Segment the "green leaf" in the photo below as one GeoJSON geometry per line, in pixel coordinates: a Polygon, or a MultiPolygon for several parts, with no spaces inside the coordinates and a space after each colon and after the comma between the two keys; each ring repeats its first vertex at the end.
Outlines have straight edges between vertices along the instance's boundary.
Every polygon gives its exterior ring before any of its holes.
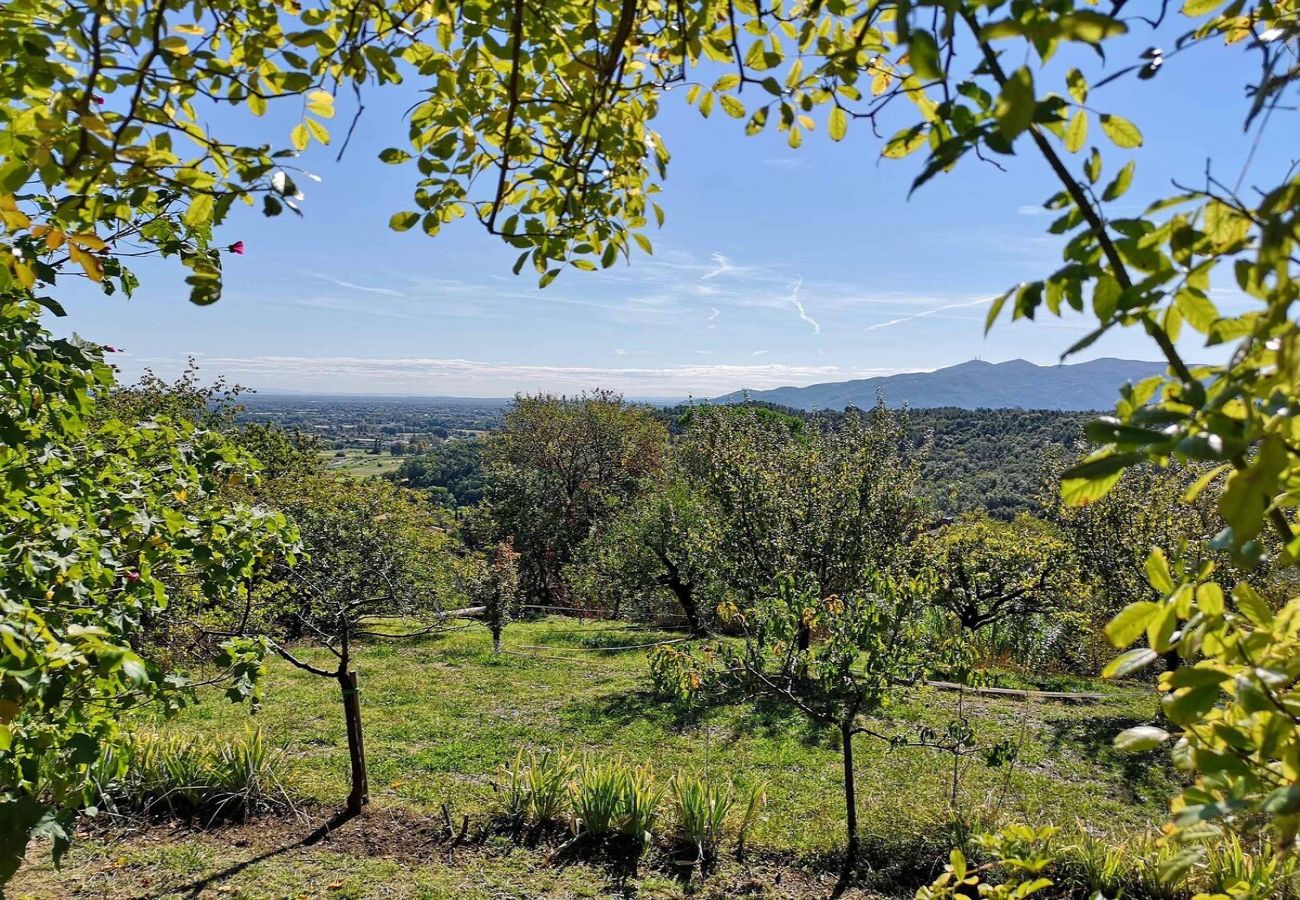
{"type": "Polygon", "coordinates": [[[321,118],[332,118],[334,114],[334,98],[329,92],[322,90],[312,90],[306,97],[306,109],[321,118]]]}
{"type": "Polygon", "coordinates": [[[1144,567],[1147,580],[1156,591],[1162,594],[1168,594],[1173,591],[1174,585],[1165,553],[1161,548],[1157,547],[1152,549],[1147,558],[1144,567]]]}
{"type": "Polygon", "coordinates": [[[1100,178],[1102,170],[1102,159],[1098,150],[1094,147],[1084,165],[1084,172],[1086,176],[1091,184],[1096,184],[1100,178]]]}
{"type": "Polygon", "coordinates": [[[1137,601],[1127,606],[1106,625],[1104,631],[1113,646],[1125,647],[1131,644],[1145,631],[1148,624],[1161,611],[1161,605],[1151,601],[1137,601]]]}
{"type": "Polygon", "coordinates": [[[1106,187],[1103,192],[1103,200],[1110,201],[1117,199],[1127,192],[1132,182],[1135,165],[1134,161],[1129,161],[1106,187]]]}
{"type": "Polygon", "coordinates": [[[170,36],[158,41],[158,47],[162,50],[173,55],[180,56],[187,55],[190,51],[189,45],[183,37],[177,36],[170,36]]]}
{"type": "Polygon", "coordinates": [[[1067,470],[1062,476],[1061,493],[1062,499],[1069,505],[1084,505],[1104,497],[1119,479],[1126,468],[1142,461],[1145,457],[1138,453],[1113,453],[1108,452],[1093,457],[1067,470]]]}
{"type": "Polygon", "coordinates": [[[200,228],[211,223],[215,206],[215,199],[209,194],[198,194],[192,198],[190,204],[183,217],[183,222],[192,228],[200,228]]]}
{"type": "Polygon", "coordinates": [[[993,326],[1008,299],[1012,296],[1013,291],[1009,290],[993,299],[986,317],[984,333],[987,335],[993,326]]]}
{"type": "Polygon", "coordinates": [[[931,81],[941,79],[944,74],[940,65],[938,45],[933,35],[923,29],[916,29],[911,32],[911,36],[908,47],[908,59],[913,70],[922,80],[931,81]]]}
{"type": "Polygon", "coordinates": [[[1116,146],[1127,149],[1141,147],[1143,142],[1140,130],[1130,121],[1120,116],[1109,114],[1101,114],[1100,123],[1103,130],[1116,146]]]}
{"type": "Polygon", "coordinates": [[[717,96],[723,111],[733,118],[743,118],[746,114],[746,110],[744,105],[739,99],[732,95],[726,94],[717,96]]]}
{"type": "Polygon", "coordinates": [[[918,123],[908,128],[903,130],[894,135],[886,144],[882,151],[884,157],[894,159],[901,159],[911,154],[925,143],[926,135],[926,126],[922,123],[918,123]]]}
{"type": "Polygon", "coordinates": [[[1065,133],[1065,146],[1069,152],[1075,153],[1081,150],[1086,140],[1088,129],[1088,119],[1086,111],[1080,110],[1072,116],[1065,133]]]}
{"type": "Polygon", "coordinates": [[[1022,66],[1012,73],[1003,87],[994,108],[994,116],[997,120],[1000,132],[1006,140],[1012,140],[1031,125],[1035,111],[1035,100],[1032,74],[1027,67],[1022,66]]]}
{"type": "Polygon", "coordinates": [[[1149,648],[1136,648],[1120,655],[1110,662],[1102,671],[1102,678],[1117,678],[1126,676],[1145,667],[1159,658],[1158,654],[1149,648]]]}
{"type": "Polygon", "coordinates": [[[1223,614],[1225,608],[1224,595],[1221,585],[1212,582],[1199,585],[1196,589],[1195,595],[1197,608],[1206,616],[1218,616],[1223,614]]]}
{"type": "Polygon", "coordinates": [[[1067,74],[1066,79],[1068,91],[1073,99],[1080,105],[1086,103],[1088,92],[1088,88],[1086,80],[1078,68],[1071,68],[1067,74]]]}
{"type": "Polygon", "coordinates": [[[1213,11],[1222,5],[1223,0],[1186,0],[1182,9],[1183,14],[1189,16],[1199,16],[1204,15],[1213,11]]]}
{"type": "Polygon", "coordinates": [[[1061,16],[1058,22],[1062,36],[1070,40],[1095,44],[1109,38],[1127,33],[1127,27],[1123,22],[1092,10],[1081,9],[1061,16]]]}
{"type": "Polygon", "coordinates": [[[1162,702],[1162,708],[1166,716],[1177,725],[1187,726],[1198,721],[1213,708],[1220,696],[1220,688],[1216,685],[1206,685],[1182,690],[1176,694],[1165,698],[1162,702]]]}
{"type": "Polygon", "coordinates": [[[831,139],[835,141],[840,141],[846,136],[848,123],[848,118],[847,114],[843,108],[836,106],[831,109],[828,122],[828,133],[831,139]]]}
{"type": "Polygon", "coordinates": [[[1259,627],[1267,627],[1273,625],[1273,613],[1263,599],[1255,590],[1245,583],[1240,583],[1232,590],[1232,596],[1239,611],[1250,621],[1259,627]]]}
{"type": "Polygon", "coordinates": [[[330,143],[330,135],[328,129],[320,122],[314,119],[309,118],[305,120],[305,124],[312,137],[320,144],[327,145],[330,143]]]}
{"type": "Polygon", "coordinates": [[[405,211],[394,214],[389,221],[389,226],[393,231],[403,232],[408,230],[415,226],[421,216],[418,212],[410,211],[405,211]]]}
{"type": "Polygon", "coordinates": [[[1171,739],[1172,735],[1163,729],[1153,726],[1137,726],[1125,730],[1115,736],[1113,743],[1117,750],[1128,753],[1145,751],[1150,750],[1171,739]]]}

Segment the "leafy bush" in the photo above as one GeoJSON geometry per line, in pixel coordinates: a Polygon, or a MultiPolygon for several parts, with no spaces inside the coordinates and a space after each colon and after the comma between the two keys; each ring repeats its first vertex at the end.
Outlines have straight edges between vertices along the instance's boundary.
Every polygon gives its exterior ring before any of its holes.
{"type": "Polygon", "coordinates": [[[251,729],[241,738],[227,744],[188,736],[137,733],[122,747],[102,756],[92,775],[98,795],[97,804],[111,812],[173,815],[200,818],[210,822],[225,818],[245,818],[253,813],[286,807],[290,802],[281,782],[284,760],[283,752],[269,747],[260,729],[251,729]]]}

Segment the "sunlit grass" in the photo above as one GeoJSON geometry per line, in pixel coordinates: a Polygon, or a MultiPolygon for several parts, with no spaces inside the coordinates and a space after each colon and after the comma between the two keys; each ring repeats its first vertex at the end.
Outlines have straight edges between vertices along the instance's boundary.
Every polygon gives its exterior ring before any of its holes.
{"type": "MultiPolygon", "coordinates": [[[[714,770],[730,776],[739,787],[766,781],[770,803],[749,836],[752,847],[818,854],[840,846],[842,823],[840,759],[835,734],[811,726],[794,710],[746,704],[717,709],[688,723],[648,693],[644,651],[600,652],[578,650],[609,625],[554,618],[507,628],[504,655],[494,658],[486,629],[466,629],[414,643],[371,644],[357,654],[372,792],[378,804],[403,804],[432,814],[445,803],[454,815],[486,816],[500,805],[491,784],[522,749],[623,756],[629,763],[651,762],[665,780],[678,771],[714,770]]],[[[1121,834],[1162,814],[1169,790],[1165,769],[1112,752],[1109,738],[1124,725],[1151,716],[1155,702],[1146,690],[1111,691],[1103,701],[1084,706],[966,697],[981,744],[1010,738],[1023,743],[1020,763],[1010,772],[970,760],[962,772],[960,798],[967,811],[989,809],[1034,823],[1085,821],[1101,833],[1121,834]]],[[[215,735],[240,733],[251,718],[289,752],[284,777],[288,786],[306,798],[336,804],[346,795],[347,759],[339,697],[335,684],[275,663],[269,673],[264,708],[256,716],[211,696],[164,728],[215,735]]],[[[857,746],[861,826],[870,841],[906,847],[935,834],[949,816],[947,760],[922,749],[890,749],[866,737],[857,746]]],[[[955,694],[926,689],[891,713],[893,731],[942,724],[953,714],[955,694]]],[[[624,643],[642,643],[643,632],[628,632],[624,643]]]]}

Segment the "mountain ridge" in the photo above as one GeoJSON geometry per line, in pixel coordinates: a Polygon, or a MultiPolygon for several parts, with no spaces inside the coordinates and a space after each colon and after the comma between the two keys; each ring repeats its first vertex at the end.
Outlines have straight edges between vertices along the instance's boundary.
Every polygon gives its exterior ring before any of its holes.
{"type": "Polygon", "coordinates": [[[764,390],[733,392],[714,399],[718,403],[738,403],[747,399],[767,402],[804,410],[842,409],[849,405],[864,408],[874,405],[879,392],[888,405],[918,408],[956,407],[970,409],[1040,409],[1070,411],[1091,411],[1112,409],[1122,385],[1166,372],[1166,363],[1105,357],[1080,363],[1039,366],[1021,358],[997,363],[971,360],[941,369],[795,387],[791,386],[764,390]]]}

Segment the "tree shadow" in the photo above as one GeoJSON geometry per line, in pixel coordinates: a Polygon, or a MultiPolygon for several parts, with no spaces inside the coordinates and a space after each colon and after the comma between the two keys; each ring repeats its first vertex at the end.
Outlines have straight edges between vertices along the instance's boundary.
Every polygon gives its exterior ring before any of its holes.
{"type": "Polygon", "coordinates": [[[319,844],[331,833],[358,815],[346,810],[342,810],[301,838],[238,862],[177,888],[176,893],[181,896],[189,898],[199,897],[205,889],[233,877],[248,868],[257,864],[294,850],[319,844]]]}
{"type": "Polygon", "coordinates": [[[1048,749],[1058,751],[1068,747],[1079,750],[1099,766],[1119,773],[1125,787],[1136,799],[1140,799],[1135,788],[1141,787],[1151,790],[1164,790],[1178,777],[1166,753],[1155,750],[1142,753],[1122,753],[1113,746],[1114,737],[1122,731],[1151,720],[1132,716],[1111,715],[1085,718],[1058,717],[1043,720],[1046,731],[1044,742],[1048,749]]]}
{"type": "Polygon", "coordinates": [[[652,721],[678,732],[685,732],[704,727],[722,725],[733,741],[757,733],[770,738],[793,734],[808,747],[836,747],[833,730],[813,722],[793,705],[765,697],[748,697],[738,692],[708,697],[686,706],[657,696],[652,690],[642,689],[571,701],[559,710],[560,716],[576,725],[595,725],[621,727],[652,721]],[[736,712],[734,721],[723,723],[717,721],[719,713],[729,709],[736,712]]]}

